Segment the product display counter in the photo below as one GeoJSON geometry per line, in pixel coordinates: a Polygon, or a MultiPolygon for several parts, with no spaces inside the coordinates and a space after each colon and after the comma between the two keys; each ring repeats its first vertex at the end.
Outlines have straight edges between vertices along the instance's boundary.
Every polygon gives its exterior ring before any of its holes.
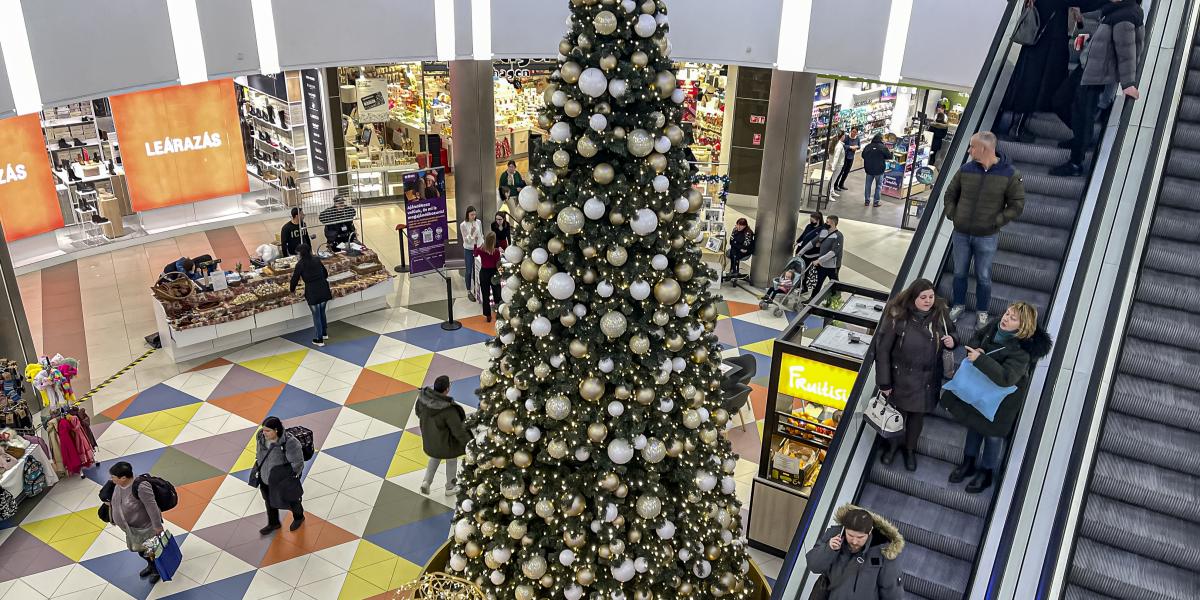
{"type": "Polygon", "coordinates": [[[783,556],[804,513],[810,493],[843,418],[843,412],[888,297],[885,292],[833,281],[803,309],[793,323],[775,340],[758,476],[753,480],[747,529],[750,546],[783,556]]]}
{"type": "MultiPolygon", "coordinates": [[[[190,282],[181,278],[159,283],[152,290],[157,301],[154,305],[157,328],[163,346],[177,362],[202,357],[312,327],[312,316],[302,293],[302,283],[295,294],[288,292],[295,260],[283,257],[260,269],[241,272],[220,272],[210,278],[212,291],[200,291],[190,282]]],[[[366,250],[354,257],[340,253],[323,259],[334,298],[327,306],[328,321],[334,321],[385,307],[393,286],[390,276],[373,251],[366,250]]]]}

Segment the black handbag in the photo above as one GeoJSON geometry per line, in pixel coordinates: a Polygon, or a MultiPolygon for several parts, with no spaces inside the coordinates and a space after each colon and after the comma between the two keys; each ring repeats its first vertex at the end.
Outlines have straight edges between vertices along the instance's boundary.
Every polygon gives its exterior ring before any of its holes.
{"type": "MultiPolygon", "coordinates": [[[[941,350],[941,355],[943,366],[943,378],[948,381],[953,379],[958,369],[960,363],[958,361],[954,351],[943,347],[941,350]]],[[[948,324],[943,317],[943,323],[946,335],[951,335],[948,324]]],[[[942,343],[938,339],[938,344],[942,343]]]]}
{"type": "Polygon", "coordinates": [[[822,574],[817,580],[809,597],[809,600],[828,600],[830,592],[830,581],[828,575],[822,574]]]}

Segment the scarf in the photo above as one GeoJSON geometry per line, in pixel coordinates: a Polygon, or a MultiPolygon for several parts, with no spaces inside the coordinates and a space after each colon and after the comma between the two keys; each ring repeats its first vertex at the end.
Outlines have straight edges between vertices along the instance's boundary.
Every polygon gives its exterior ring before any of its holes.
{"type": "Polygon", "coordinates": [[[998,328],[995,335],[993,339],[995,343],[1001,344],[1005,344],[1010,340],[1014,338],[1017,332],[1011,332],[998,328]]]}

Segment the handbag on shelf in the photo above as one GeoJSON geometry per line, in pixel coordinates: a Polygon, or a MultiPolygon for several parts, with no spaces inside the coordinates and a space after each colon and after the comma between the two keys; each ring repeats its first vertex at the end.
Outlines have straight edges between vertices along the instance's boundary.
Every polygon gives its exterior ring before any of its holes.
{"type": "Polygon", "coordinates": [[[870,400],[864,413],[868,423],[885,439],[892,439],[903,435],[905,428],[904,416],[893,406],[888,402],[887,397],[881,390],[870,400]]]}

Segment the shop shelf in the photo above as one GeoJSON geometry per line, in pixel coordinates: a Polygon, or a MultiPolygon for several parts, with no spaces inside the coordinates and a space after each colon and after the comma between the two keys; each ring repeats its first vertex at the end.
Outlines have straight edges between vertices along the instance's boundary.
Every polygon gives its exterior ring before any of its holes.
{"type": "Polygon", "coordinates": [[[57,152],[81,149],[100,145],[101,140],[97,139],[80,140],[85,144],[78,146],[72,144],[66,148],[59,147],[57,143],[53,143],[47,144],[47,149],[51,152],[57,152]]]}
{"type": "Polygon", "coordinates": [[[46,119],[41,122],[43,128],[69,127],[68,126],[94,123],[94,117],[90,115],[86,115],[89,120],[84,120],[85,116],[71,117],[56,119],[46,119]]]}

